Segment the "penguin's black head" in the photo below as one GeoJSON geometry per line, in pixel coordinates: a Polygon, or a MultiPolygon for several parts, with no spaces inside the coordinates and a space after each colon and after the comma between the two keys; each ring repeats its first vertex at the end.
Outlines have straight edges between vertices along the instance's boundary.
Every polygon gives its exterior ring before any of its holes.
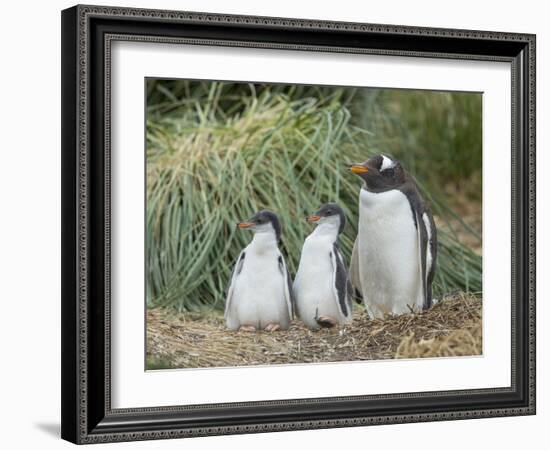
{"type": "Polygon", "coordinates": [[[274,232],[278,241],[281,235],[281,225],[277,215],[273,212],[269,210],[261,210],[253,215],[251,218],[246,221],[239,222],[237,225],[239,228],[246,229],[250,229],[256,232],[274,232]]]}
{"type": "Polygon", "coordinates": [[[327,223],[334,223],[338,225],[338,234],[342,233],[344,229],[346,221],[345,215],[343,210],[338,204],[334,203],[327,203],[322,205],[319,210],[312,215],[306,219],[310,222],[314,222],[318,224],[327,223]]]}
{"type": "Polygon", "coordinates": [[[351,165],[350,170],[361,177],[365,182],[367,189],[376,192],[384,191],[394,189],[406,182],[406,176],[404,170],[399,162],[385,155],[375,155],[365,162],[351,165]]]}

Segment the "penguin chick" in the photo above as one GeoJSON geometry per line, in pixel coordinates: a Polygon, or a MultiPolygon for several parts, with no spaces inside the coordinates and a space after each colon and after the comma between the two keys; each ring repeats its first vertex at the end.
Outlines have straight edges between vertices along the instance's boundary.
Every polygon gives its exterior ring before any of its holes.
{"type": "Polygon", "coordinates": [[[345,261],[337,243],[339,234],[343,231],[345,224],[345,216],[341,207],[334,203],[326,203],[314,214],[306,219],[317,224],[316,228],[306,239],[303,246],[298,270],[294,285],[294,291],[298,316],[310,329],[330,328],[340,324],[350,323],[352,318],[352,287],[347,273],[345,261]]]}
{"type": "Polygon", "coordinates": [[[281,235],[281,227],[280,222],[276,214],[268,210],[261,210],[248,220],[236,224],[241,229],[253,230],[254,236],[250,243],[240,254],[234,267],[226,298],[225,313],[226,327],[231,330],[254,331],[261,329],[268,331],[287,330],[293,317],[292,281],[287,269],[286,263],[278,247],[278,243],[281,235]]]}
{"type": "Polygon", "coordinates": [[[355,289],[361,293],[366,309],[371,317],[381,318],[388,314],[398,315],[428,309],[432,304],[432,284],[435,272],[437,247],[437,235],[432,213],[423,198],[414,178],[406,172],[398,161],[384,155],[375,155],[365,162],[351,165],[350,170],[362,178],[363,183],[359,196],[359,216],[358,233],[353,249],[350,270],[351,281],[355,289]]]}

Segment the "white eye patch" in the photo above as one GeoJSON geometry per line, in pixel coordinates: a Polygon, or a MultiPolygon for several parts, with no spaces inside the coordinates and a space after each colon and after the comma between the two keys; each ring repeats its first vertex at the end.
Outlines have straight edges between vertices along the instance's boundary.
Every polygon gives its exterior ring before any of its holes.
{"type": "Polygon", "coordinates": [[[395,165],[394,161],[384,155],[382,155],[382,164],[380,169],[380,173],[381,172],[387,169],[393,168],[395,165]]]}

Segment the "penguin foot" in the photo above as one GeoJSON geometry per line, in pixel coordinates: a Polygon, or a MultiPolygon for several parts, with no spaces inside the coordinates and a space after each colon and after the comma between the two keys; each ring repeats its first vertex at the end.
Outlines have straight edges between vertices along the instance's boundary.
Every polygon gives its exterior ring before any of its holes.
{"type": "Polygon", "coordinates": [[[333,318],[329,316],[321,316],[316,319],[317,322],[321,328],[332,328],[336,326],[337,325],[337,321],[333,318]]]}
{"type": "Polygon", "coordinates": [[[280,325],[277,323],[269,323],[265,326],[264,330],[268,332],[272,332],[280,330],[280,325]]]}
{"type": "Polygon", "coordinates": [[[252,325],[241,325],[239,329],[239,331],[251,332],[255,332],[256,331],[256,327],[252,325]]]}

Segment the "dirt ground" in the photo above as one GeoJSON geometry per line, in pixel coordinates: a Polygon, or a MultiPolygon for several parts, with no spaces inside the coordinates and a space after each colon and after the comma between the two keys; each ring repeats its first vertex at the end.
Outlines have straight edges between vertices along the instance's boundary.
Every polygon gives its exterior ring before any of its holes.
{"type": "Polygon", "coordinates": [[[216,367],[300,363],[310,363],[401,358],[480,355],[482,351],[482,334],[481,330],[482,300],[472,295],[459,294],[447,297],[426,312],[372,320],[368,319],[364,311],[357,308],[352,324],[338,329],[311,331],[296,319],[288,331],[269,332],[232,332],[225,329],[222,315],[218,313],[205,316],[177,313],[170,309],[156,308],[147,311],[147,369],[216,367]]]}

